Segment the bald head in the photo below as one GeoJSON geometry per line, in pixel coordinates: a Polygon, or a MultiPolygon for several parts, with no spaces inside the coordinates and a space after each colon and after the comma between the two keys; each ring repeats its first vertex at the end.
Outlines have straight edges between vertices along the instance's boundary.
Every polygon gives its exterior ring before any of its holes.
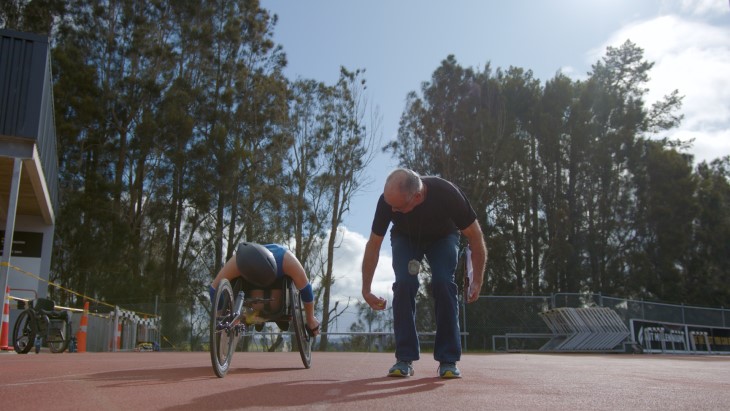
{"type": "Polygon", "coordinates": [[[418,173],[412,170],[403,168],[399,168],[391,172],[386,179],[384,190],[385,201],[391,206],[394,211],[405,213],[411,211],[415,205],[421,204],[423,197],[423,183],[418,173]]]}
{"type": "Polygon", "coordinates": [[[422,189],[422,182],[418,173],[412,170],[403,168],[398,168],[391,172],[386,179],[385,187],[386,191],[389,189],[397,191],[408,196],[411,196],[418,192],[422,189]]]}

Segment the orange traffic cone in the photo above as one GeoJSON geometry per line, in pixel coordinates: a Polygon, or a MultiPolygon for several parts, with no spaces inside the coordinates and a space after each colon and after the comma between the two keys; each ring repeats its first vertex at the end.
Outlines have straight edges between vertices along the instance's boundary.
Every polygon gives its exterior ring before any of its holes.
{"type": "Polygon", "coordinates": [[[84,310],[80,322],[80,326],[78,331],[76,335],[77,341],[77,353],[85,353],[87,344],[87,329],[88,319],[89,303],[87,300],[84,304],[84,310]]]}
{"type": "Polygon", "coordinates": [[[12,348],[8,345],[9,339],[9,316],[10,308],[9,304],[10,290],[9,286],[6,286],[2,318],[2,325],[0,329],[0,350],[11,350],[12,348]]]}

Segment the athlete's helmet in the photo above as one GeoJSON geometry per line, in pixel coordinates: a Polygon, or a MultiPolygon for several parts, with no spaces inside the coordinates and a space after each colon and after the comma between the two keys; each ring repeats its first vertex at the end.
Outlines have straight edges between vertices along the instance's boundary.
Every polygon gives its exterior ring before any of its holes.
{"type": "Polygon", "coordinates": [[[276,279],[277,267],[275,259],[272,253],[266,248],[259,244],[245,242],[238,245],[236,256],[236,263],[242,277],[247,281],[257,286],[263,287],[267,287],[273,283],[276,279]]]}

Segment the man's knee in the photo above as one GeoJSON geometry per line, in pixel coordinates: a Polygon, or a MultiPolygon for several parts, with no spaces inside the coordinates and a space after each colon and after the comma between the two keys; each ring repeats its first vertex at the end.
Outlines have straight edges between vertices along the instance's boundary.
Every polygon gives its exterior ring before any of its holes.
{"type": "Polygon", "coordinates": [[[453,281],[449,281],[441,279],[434,278],[431,283],[431,287],[432,295],[437,298],[443,296],[455,296],[458,290],[456,285],[453,281]]]}

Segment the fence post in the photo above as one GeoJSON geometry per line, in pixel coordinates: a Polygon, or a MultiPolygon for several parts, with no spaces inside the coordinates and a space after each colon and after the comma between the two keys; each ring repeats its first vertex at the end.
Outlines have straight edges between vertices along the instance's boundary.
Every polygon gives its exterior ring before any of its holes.
{"type": "Polygon", "coordinates": [[[681,303],[682,322],[684,324],[686,324],[685,313],[685,308],[684,303],[681,303]]]}
{"type": "Polygon", "coordinates": [[[645,315],[644,302],[642,297],[641,302],[641,309],[642,319],[645,320],[645,315]]]}
{"type": "Polygon", "coordinates": [[[722,325],[723,327],[727,327],[727,324],[725,322],[725,307],[722,307],[721,305],[720,309],[722,314],[722,325]]]}

